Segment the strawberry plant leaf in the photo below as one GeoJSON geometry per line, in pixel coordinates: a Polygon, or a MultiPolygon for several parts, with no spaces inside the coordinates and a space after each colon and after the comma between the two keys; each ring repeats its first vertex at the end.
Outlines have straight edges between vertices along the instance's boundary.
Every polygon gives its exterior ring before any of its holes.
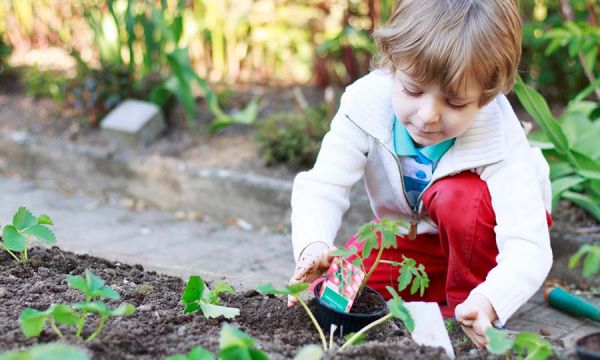
{"type": "Polygon", "coordinates": [[[5,246],[11,250],[20,252],[24,251],[27,247],[27,242],[25,236],[20,233],[15,226],[11,225],[4,226],[2,237],[5,246]]]}
{"type": "Polygon", "coordinates": [[[589,277],[594,274],[597,273],[600,268],[600,247],[596,246],[597,247],[592,247],[586,256],[583,263],[583,273],[584,277],[589,277]]]}
{"type": "Polygon", "coordinates": [[[216,318],[222,316],[228,319],[232,319],[240,314],[240,310],[237,308],[228,307],[201,302],[200,304],[199,304],[203,314],[206,318],[216,318]]]}
{"type": "Polygon", "coordinates": [[[49,343],[45,344],[39,344],[24,350],[16,350],[7,352],[0,355],[0,360],[33,360],[37,359],[54,360],[89,360],[90,358],[86,351],[83,350],[76,347],[60,343],[49,343]]]}
{"type": "Polygon", "coordinates": [[[58,323],[68,325],[72,325],[77,324],[80,318],[78,314],[72,308],[67,305],[63,304],[53,304],[49,309],[53,317],[58,323]]]}
{"type": "Polygon", "coordinates": [[[299,283],[290,285],[286,285],[284,288],[280,289],[275,288],[272,284],[268,283],[259,285],[256,289],[259,293],[267,295],[287,295],[296,296],[308,289],[309,284],[305,283],[299,283]]]}
{"type": "Polygon", "coordinates": [[[25,229],[23,232],[27,234],[31,235],[35,237],[39,240],[47,244],[52,244],[56,243],[56,238],[54,233],[47,227],[43,225],[35,224],[25,229]]]}
{"type": "Polygon", "coordinates": [[[256,340],[252,338],[242,331],[226,323],[224,323],[220,333],[220,345],[219,360],[238,360],[242,359],[257,360],[266,360],[268,359],[267,355],[263,352],[254,348],[254,344],[256,340]]]}
{"type": "Polygon", "coordinates": [[[43,214],[39,216],[37,220],[37,224],[42,225],[53,225],[53,222],[48,215],[43,214]]]}
{"type": "Polygon", "coordinates": [[[84,278],[80,276],[78,276],[68,275],[66,280],[68,285],[86,294],[87,294],[88,290],[87,288],[87,284],[84,278]]]}
{"type": "Polygon", "coordinates": [[[411,295],[416,293],[419,289],[421,285],[421,278],[417,276],[415,277],[414,277],[410,291],[410,293],[411,295]]]}
{"type": "Polygon", "coordinates": [[[405,325],[407,329],[411,332],[414,330],[414,320],[411,315],[409,311],[405,306],[403,300],[391,286],[386,286],[386,288],[391,295],[392,295],[392,299],[388,300],[388,305],[390,312],[392,316],[401,320],[405,325]]]}
{"type": "Polygon", "coordinates": [[[121,316],[130,315],[134,313],[135,312],[135,308],[133,305],[125,303],[118,306],[118,307],[111,310],[110,313],[111,316],[121,316]]]}
{"type": "Polygon", "coordinates": [[[486,330],[486,334],[489,339],[488,351],[494,354],[498,355],[502,355],[509,351],[513,346],[513,340],[508,337],[508,332],[491,327],[486,330]]]}
{"type": "Polygon", "coordinates": [[[189,313],[197,311],[200,309],[200,305],[196,303],[189,303],[191,304],[186,304],[184,308],[184,313],[189,313]]]}
{"type": "Polygon", "coordinates": [[[209,291],[208,294],[208,302],[211,304],[215,305],[219,305],[220,303],[220,297],[219,299],[220,294],[225,293],[234,293],[234,288],[230,285],[224,282],[221,282],[216,285],[215,289],[209,291]]]}
{"type": "Polygon", "coordinates": [[[396,236],[393,232],[385,230],[382,234],[382,244],[385,249],[392,247],[396,248],[397,247],[396,236]]]}
{"type": "Polygon", "coordinates": [[[201,299],[206,285],[204,281],[201,277],[196,275],[189,276],[189,278],[181,298],[181,300],[184,304],[188,304],[193,303],[201,299]]]}
{"type": "Polygon", "coordinates": [[[109,316],[111,312],[111,310],[105,303],[101,302],[90,302],[88,303],[77,303],[73,305],[72,304],[73,308],[86,311],[90,313],[99,314],[97,315],[104,316],[109,316]]]}
{"type": "Polygon", "coordinates": [[[48,313],[45,311],[41,311],[34,309],[30,308],[26,308],[19,317],[19,321],[23,334],[27,337],[32,337],[39,336],[43,329],[48,318],[48,313]]]}
{"type": "Polygon", "coordinates": [[[37,224],[37,220],[31,213],[28,209],[24,207],[20,207],[17,211],[13,217],[13,226],[21,231],[35,224],[37,224]]]}

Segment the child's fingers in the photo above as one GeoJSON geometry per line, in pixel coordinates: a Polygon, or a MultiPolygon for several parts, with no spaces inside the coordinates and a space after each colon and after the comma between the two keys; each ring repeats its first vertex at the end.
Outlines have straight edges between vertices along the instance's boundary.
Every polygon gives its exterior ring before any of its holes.
{"type": "Polygon", "coordinates": [[[287,306],[290,307],[294,307],[297,303],[298,302],[297,299],[292,296],[288,295],[287,302],[287,306]]]}

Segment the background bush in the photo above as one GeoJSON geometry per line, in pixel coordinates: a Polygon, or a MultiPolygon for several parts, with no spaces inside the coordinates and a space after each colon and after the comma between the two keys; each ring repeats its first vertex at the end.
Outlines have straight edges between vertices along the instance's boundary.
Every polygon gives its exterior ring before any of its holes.
{"type": "Polygon", "coordinates": [[[309,107],[301,113],[284,112],[275,114],[263,120],[258,122],[255,136],[259,146],[261,156],[265,159],[268,165],[272,165],[284,163],[294,168],[305,168],[313,165],[317,156],[323,136],[329,130],[330,120],[328,116],[327,106],[323,105],[318,107],[309,107]]]}

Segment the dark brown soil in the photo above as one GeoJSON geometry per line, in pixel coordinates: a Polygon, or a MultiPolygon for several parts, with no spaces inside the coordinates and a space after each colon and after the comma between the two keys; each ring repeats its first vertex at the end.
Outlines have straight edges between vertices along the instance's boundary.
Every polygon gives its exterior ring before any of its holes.
{"type": "MultiPolygon", "coordinates": [[[[219,335],[222,319],[206,319],[200,313],[184,314],[179,300],[185,283],[181,279],[152,272],[145,272],[141,266],[124,265],[85,255],[81,256],[66,252],[55,247],[51,249],[35,248],[30,251],[30,260],[24,263],[17,263],[4,253],[0,255],[0,333],[0,352],[40,343],[52,342],[59,339],[48,326],[38,338],[26,338],[21,332],[18,321],[19,314],[27,307],[43,310],[53,303],[74,303],[82,300],[82,294],[70,287],[65,283],[66,274],[81,275],[88,268],[123,295],[121,301],[109,301],[112,306],[125,302],[135,305],[138,309],[133,315],[109,320],[101,335],[88,344],[75,337],[73,327],[59,326],[65,335],[64,341],[90,349],[94,359],[155,359],[178,353],[186,353],[194,346],[200,345],[217,352],[219,344],[219,335]]],[[[271,359],[291,359],[303,345],[321,343],[309,319],[300,306],[288,310],[284,298],[262,296],[254,290],[223,296],[224,304],[240,308],[242,314],[230,322],[257,339],[259,348],[268,353],[271,359]]],[[[445,358],[442,348],[421,347],[412,341],[400,322],[388,322],[368,332],[367,343],[350,348],[341,355],[334,355],[329,358],[360,359],[397,359],[400,353],[403,359],[432,359],[445,358]]],[[[94,321],[89,317],[82,335],[87,336],[93,331],[94,321]]],[[[470,358],[480,358],[486,352],[471,353],[470,358]]],[[[469,345],[465,345],[465,351],[458,349],[460,354],[469,354],[469,345]]]]}

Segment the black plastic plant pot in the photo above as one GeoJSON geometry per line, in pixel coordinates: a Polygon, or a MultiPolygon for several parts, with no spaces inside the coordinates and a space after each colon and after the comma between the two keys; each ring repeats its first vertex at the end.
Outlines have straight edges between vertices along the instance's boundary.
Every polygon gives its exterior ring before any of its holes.
{"type": "Polygon", "coordinates": [[[385,316],[388,312],[387,305],[383,297],[373,289],[366,286],[362,292],[370,291],[374,293],[381,300],[382,308],[376,312],[368,313],[348,313],[337,310],[333,308],[321,300],[319,295],[320,289],[323,283],[320,283],[315,286],[314,291],[316,306],[316,317],[318,322],[325,332],[329,332],[332,324],[336,325],[335,335],[343,336],[350,333],[357,332],[365,326],[385,316]]]}
{"type": "Polygon", "coordinates": [[[595,360],[600,359],[600,332],[596,332],[585,336],[576,341],[576,351],[580,359],[585,360],[595,360]]]}

